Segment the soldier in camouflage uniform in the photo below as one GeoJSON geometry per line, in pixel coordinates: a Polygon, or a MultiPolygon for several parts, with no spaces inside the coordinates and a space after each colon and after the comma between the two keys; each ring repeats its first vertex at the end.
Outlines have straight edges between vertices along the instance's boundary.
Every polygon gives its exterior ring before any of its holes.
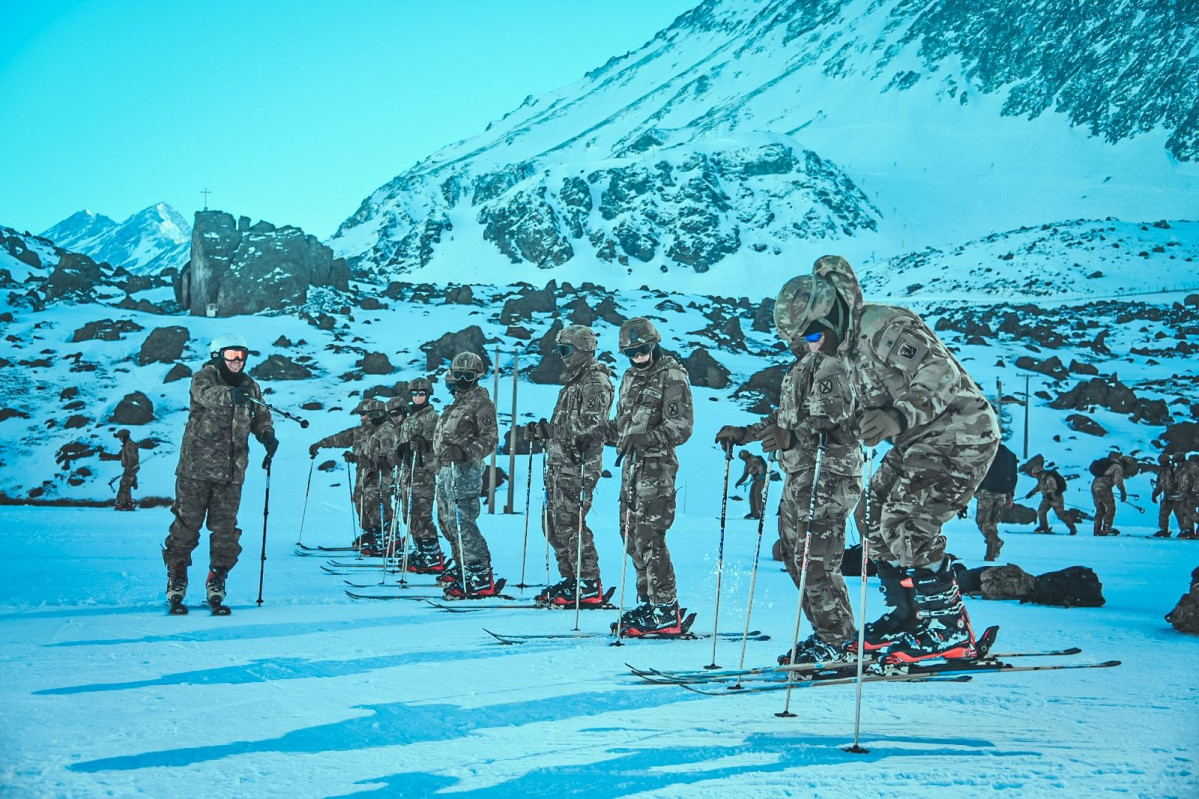
{"type": "Polygon", "coordinates": [[[140,460],[138,444],[131,440],[129,429],[121,429],[113,436],[121,441],[121,450],[119,454],[111,455],[104,453],[100,455],[101,460],[119,460],[123,469],[119,484],[115,502],[114,509],[120,511],[132,511],[136,509],[131,494],[132,489],[137,488],[137,476],[140,466],[140,460]]]}
{"type": "Polygon", "coordinates": [[[1177,486],[1178,473],[1172,465],[1170,456],[1163,453],[1158,460],[1157,474],[1151,498],[1153,502],[1160,502],[1158,519],[1160,527],[1153,537],[1169,538],[1170,516],[1174,515],[1178,523],[1180,533],[1185,532],[1185,512],[1177,486]]]}
{"type": "Polygon", "coordinates": [[[1188,522],[1188,530],[1179,533],[1179,539],[1199,539],[1199,534],[1196,530],[1196,520],[1199,516],[1199,454],[1192,454],[1187,459],[1180,481],[1180,496],[1185,494],[1184,505],[1188,522]]]}
{"type": "Polygon", "coordinates": [[[631,362],[621,381],[615,419],[609,422],[607,440],[615,440],[623,461],[620,521],[636,571],[639,606],[623,614],[620,622],[622,635],[679,634],[682,620],[678,603],[675,574],[665,538],[675,516],[675,479],[679,465],[675,450],[689,439],[693,430],[693,405],[688,376],[680,363],[660,350],[661,336],[648,319],[635,316],[622,324],[619,334],[619,349],[631,362]],[[625,530],[626,515],[631,509],[631,522],[625,530]]]}
{"type": "Polygon", "coordinates": [[[436,428],[433,441],[433,454],[438,465],[437,490],[439,519],[460,570],[445,590],[446,597],[453,599],[472,599],[498,594],[504,582],[493,580],[490,550],[478,526],[485,458],[495,451],[498,441],[496,410],[487,392],[478,382],[484,372],[483,360],[476,353],[464,352],[456,355],[451,364],[451,375],[455,384],[453,402],[445,409],[436,428]]]}
{"type": "Polygon", "coordinates": [[[562,375],[563,384],[550,420],[543,419],[528,426],[526,437],[546,440],[548,505],[545,519],[547,539],[554,551],[561,580],[537,595],[536,602],[551,605],[599,606],[603,601],[603,591],[593,533],[585,521],[602,468],[602,455],[614,390],[610,368],[596,359],[597,339],[590,327],[571,325],[559,332],[556,339],[558,352],[566,367],[562,375]]]}
{"type": "Polygon", "coordinates": [[[976,493],[976,523],[986,542],[984,561],[991,562],[996,560],[1004,544],[999,535],[998,526],[1005,509],[1012,505],[1017,478],[1016,455],[1004,445],[1000,443],[994,460],[976,493]]]}
{"type": "Polygon", "coordinates": [[[363,399],[353,411],[360,415],[360,424],[323,438],[309,447],[310,454],[314,459],[321,448],[338,448],[349,449],[343,456],[347,462],[355,464],[355,481],[352,500],[357,510],[362,533],[354,543],[363,555],[376,556],[384,554],[384,536],[390,527],[392,519],[391,493],[393,486],[393,468],[396,463],[396,430],[388,417],[385,404],[378,399],[363,399]]]}
{"type": "Polygon", "coordinates": [[[269,410],[250,401],[263,399],[258,383],[243,372],[249,348],[241,337],[222,334],[211,343],[211,359],[191,378],[189,414],[181,443],[172,513],[175,517],[164,544],[163,558],[168,570],[167,598],[174,606],[181,603],[186,591],[191,555],[199,543],[201,525],[208,524],[210,568],[206,585],[209,602],[216,606],[224,603],[226,577],[241,553],[237,516],[249,453],[248,438],[251,432],[266,449],[265,469],[278,446],[269,410]]]}
{"type": "Polygon", "coordinates": [[[432,383],[427,378],[418,378],[408,383],[412,403],[410,412],[400,428],[399,443],[402,461],[402,495],[411,505],[409,528],[413,542],[413,548],[408,560],[408,571],[421,574],[442,574],[446,568],[433,519],[437,463],[431,452],[439,417],[431,402],[433,391],[432,383]]]}
{"type": "Polygon", "coordinates": [[[739,443],[758,438],[766,451],[775,451],[786,475],[779,515],[781,558],[796,587],[800,586],[809,525],[811,535],[802,607],[813,629],[812,635],[778,657],[779,663],[837,660],[856,633],[847,587],[841,571],[845,547],[845,525],[861,494],[863,456],[854,428],[852,393],[839,360],[810,353],[802,338],[787,340],[798,358],[783,380],[778,410],[748,428],[725,426],[717,435],[717,440],[739,443]],[[817,451],[824,442],[814,506],[812,500],[817,451]]]}
{"type": "Polygon", "coordinates": [[[1122,455],[1119,450],[1113,450],[1108,457],[1109,462],[1103,473],[1093,479],[1091,490],[1095,510],[1093,535],[1098,536],[1119,535],[1119,531],[1113,528],[1116,506],[1114,489],[1118,487],[1120,492],[1120,502],[1126,502],[1127,495],[1123,480],[1124,474],[1124,467],[1122,455]]]}
{"type": "Polygon", "coordinates": [[[1025,500],[1040,492],[1043,496],[1037,511],[1038,525],[1034,532],[1041,534],[1053,534],[1048,519],[1048,511],[1052,508],[1057,518],[1066,523],[1070,535],[1077,535],[1077,528],[1065,509],[1063,492],[1057,480],[1065,481],[1055,469],[1036,464],[1030,467],[1030,473],[1037,481],[1037,485],[1026,495],[1025,500]]]}
{"type": "Polygon", "coordinates": [[[839,358],[850,383],[857,419],[857,432],[869,447],[889,439],[892,444],[870,484],[871,515],[867,529],[888,604],[895,608],[865,629],[867,648],[886,651],[892,660],[909,661],[933,657],[971,657],[977,654],[969,619],[947,557],[941,527],[969,502],[992,462],[1000,440],[996,416],[981,391],[941,341],[916,314],[901,308],[864,302],[858,281],[850,265],[840,256],[824,256],[816,262],[812,275],[792,279],[782,288],[775,305],[776,325],[788,340],[804,339],[811,350],[839,358]]]}
{"type": "Polygon", "coordinates": [[[742,450],[739,456],[744,462],[743,473],[735,483],[735,487],[740,487],[748,481],[750,485],[748,492],[750,500],[750,510],[744,518],[749,519],[758,519],[762,517],[767,470],[766,462],[762,457],[754,455],[747,450],[742,450]]]}

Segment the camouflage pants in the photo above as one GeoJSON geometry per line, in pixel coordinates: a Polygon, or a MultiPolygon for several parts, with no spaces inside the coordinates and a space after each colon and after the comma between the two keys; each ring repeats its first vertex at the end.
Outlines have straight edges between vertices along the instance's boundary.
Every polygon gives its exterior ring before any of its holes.
{"type": "Polygon", "coordinates": [[[435,494],[436,472],[422,467],[415,470],[415,478],[408,474],[401,493],[402,512],[407,523],[411,538],[416,541],[436,541],[437,531],[433,522],[433,509],[435,494]],[[409,503],[411,507],[409,521],[409,503]]]}
{"type": "Polygon", "coordinates": [[[750,511],[755,518],[760,517],[764,512],[764,495],[766,484],[766,477],[755,478],[749,487],[750,511]]]}
{"type": "Polygon", "coordinates": [[[163,558],[168,566],[191,566],[191,553],[199,545],[200,529],[206,520],[209,531],[209,560],[211,568],[229,571],[235,565],[242,550],[239,544],[241,530],[236,526],[242,488],[241,484],[195,480],[177,475],[174,502],[171,509],[175,517],[164,544],[163,558]]]}
{"type": "Polygon", "coordinates": [[[577,569],[581,579],[597,579],[599,575],[598,554],[595,547],[593,532],[585,520],[592,506],[594,489],[599,477],[598,469],[589,470],[582,476],[577,464],[551,462],[547,475],[548,507],[546,517],[546,537],[554,551],[560,576],[574,577],[577,569]],[[580,494],[582,494],[582,507],[580,512],[580,494]]]}
{"type": "Polygon", "coordinates": [[[1171,514],[1175,517],[1180,533],[1192,532],[1194,525],[1194,521],[1187,501],[1182,499],[1175,500],[1163,497],[1160,503],[1158,519],[1159,530],[1168,531],[1171,514]]]}
{"type": "Polygon", "coordinates": [[[672,454],[667,456],[628,461],[623,466],[620,508],[620,529],[627,538],[627,553],[632,559],[636,573],[638,595],[657,605],[678,601],[675,573],[665,538],[674,520],[676,503],[675,494],[675,478],[678,468],[677,458],[672,454]],[[626,517],[631,515],[631,519],[626,527],[626,517]]]}
{"type": "Polygon", "coordinates": [[[979,490],[976,495],[977,502],[976,513],[976,523],[984,538],[990,551],[992,547],[1003,542],[998,533],[998,525],[1007,502],[1007,495],[984,490],[979,490]]]}
{"type": "Polygon", "coordinates": [[[1112,528],[1116,511],[1116,504],[1113,487],[1092,485],[1092,496],[1095,510],[1094,517],[1094,523],[1096,530],[1107,530],[1112,528]]]}
{"type": "Polygon", "coordinates": [[[360,526],[364,532],[383,533],[390,527],[393,515],[390,479],[385,479],[381,490],[379,475],[373,468],[360,470],[361,479],[355,488],[355,504],[359,514],[360,526]]]}
{"type": "Polygon", "coordinates": [[[870,484],[871,501],[870,546],[880,559],[892,561],[905,568],[922,567],[940,563],[945,556],[946,540],[941,532],[942,526],[967,504],[989,468],[998,447],[998,439],[982,444],[958,444],[949,436],[916,441],[902,448],[896,447],[888,451],[870,484]]]}
{"type": "Polygon", "coordinates": [[[128,507],[133,505],[131,492],[134,485],[137,481],[137,471],[122,474],[119,484],[115,502],[115,507],[128,507]]]}
{"type": "Polygon", "coordinates": [[[477,520],[481,510],[480,500],[484,467],[484,461],[479,461],[443,466],[437,476],[436,485],[438,524],[449,545],[451,553],[460,565],[491,567],[491,556],[487,543],[478,527],[477,520]]]}
{"type": "Polygon", "coordinates": [[[1075,530],[1075,525],[1065,513],[1064,498],[1060,495],[1049,495],[1043,494],[1037,513],[1038,517],[1038,525],[1040,529],[1049,529],[1048,512],[1051,508],[1058,519],[1064,522],[1070,530],[1075,530]]]}
{"type": "MultiPolygon", "coordinates": [[[[802,604],[804,612],[817,636],[827,644],[843,645],[853,637],[855,627],[846,584],[840,570],[845,548],[845,528],[847,519],[857,502],[861,491],[860,477],[838,475],[822,470],[816,490],[815,512],[811,520],[811,536],[807,556],[807,576],[802,604]]],[[[812,508],[812,469],[805,470],[786,474],[779,511],[779,530],[782,560],[796,587],[800,584],[809,513],[812,508]]]]}

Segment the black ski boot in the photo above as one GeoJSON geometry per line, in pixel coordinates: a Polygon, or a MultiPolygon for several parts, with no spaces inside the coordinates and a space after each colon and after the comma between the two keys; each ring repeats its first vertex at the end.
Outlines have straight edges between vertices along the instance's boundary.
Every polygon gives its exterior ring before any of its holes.
{"type": "Polygon", "coordinates": [[[207,600],[213,615],[229,615],[231,610],[223,603],[226,596],[225,582],[228,571],[214,568],[210,568],[206,582],[207,600]]]}
{"type": "Polygon", "coordinates": [[[650,603],[637,609],[642,612],[632,622],[625,624],[622,618],[623,629],[622,634],[629,637],[652,636],[677,636],[683,633],[681,612],[677,600],[669,603],[650,603]]]}
{"type": "Polygon", "coordinates": [[[973,659],[979,655],[970,621],[948,558],[934,568],[918,567],[908,570],[914,586],[918,626],[886,650],[886,662],[916,662],[932,658],[973,659]]]}
{"type": "Polygon", "coordinates": [[[817,663],[824,663],[843,660],[847,658],[845,646],[826,643],[814,633],[806,639],[797,644],[795,650],[789,650],[779,655],[777,660],[780,665],[817,663]]]}
{"type": "MultiPolygon", "coordinates": [[[[884,595],[884,604],[894,608],[877,620],[866,624],[864,636],[864,649],[867,654],[884,649],[915,629],[917,625],[915,599],[911,581],[907,577],[903,569],[885,562],[876,562],[877,572],[881,582],[881,590],[884,595]]],[[[854,639],[846,649],[856,655],[858,641],[854,639]]]]}
{"type": "Polygon", "coordinates": [[[442,574],[446,569],[444,558],[437,539],[428,540],[416,540],[414,551],[410,554],[408,562],[408,571],[417,574],[442,574]]]}
{"type": "Polygon", "coordinates": [[[173,615],[184,615],[188,614],[188,608],[183,602],[187,589],[188,582],[186,566],[167,566],[168,580],[166,591],[166,598],[169,604],[169,612],[173,615]]]}
{"type": "Polygon", "coordinates": [[[501,591],[504,581],[494,581],[491,567],[480,565],[471,565],[466,568],[464,574],[464,582],[455,582],[444,588],[444,594],[447,599],[477,599],[498,596],[501,591]]]}
{"type": "Polygon", "coordinates": [[[568,607],[576,605],[576,597],[580,607],[592,607],[604,604],[604,593],[599,578],[585,578],[577,582],[571,577],[563,580],[548,589],[535,599],[538,603],[556,607],[568,607]]]}
{"type": "Polygon", "coordinates": [[[547,587],[534,597],[534,601],[539,604],[549,605],[554,603],[559,599],[569,596],[573,597],[574,589],[574,577],[567,577],[547,587]]]}

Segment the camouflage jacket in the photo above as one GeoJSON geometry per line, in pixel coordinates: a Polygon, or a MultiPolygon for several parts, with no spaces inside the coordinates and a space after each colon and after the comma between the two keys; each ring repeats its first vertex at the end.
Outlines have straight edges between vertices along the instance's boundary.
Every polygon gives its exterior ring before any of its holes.
{"type": "Polygon", "coordinates": [[[595,439],[585,455],[589,462],[601,459],[614,390],[610,369],[605,363],[590,361],[577,370],[569,370],[563,375],[565,384],[559,393],[551,419],[552,432],[546,446],[551,462],[579,464],[579,457],[575,442],[578,437],[585,434],[593,434],[595,439]]]}
{"type": "Polygon", "coordinates": [[[825,449],[821,468],[843,476],[855,477],[861,474],[863,457],[856,433],[852,389],[839,359],[810,354],[798,359],[785,376],[782,384],[778,410],[748,428],[751,437],[758,438],[769,425],[777,425],[792,432],[795,438],[792,448],[778,452],[779,462],[784,471],[793,473],[812,468],[815,462],[819,431],[826,431],[825,449]]]}
{"type": "Polygon", "coordinates": [[[393,467],[397,465],[396,452],[396,427],[388,421],[376,426],[366,422],[323,438],[315,444],[322,448],[352,449],[356,467],[356,485],[364,487],[375,485],[382,474],[382,485],[390,486],[393,467]]]}
{"type": "MultiPolygon", "coordinates": [[[[268,432],[274,434],[270,411],[262,406],[247,403],[237,406],[232,405],[229,386],[221,378],[215,364],[208,362],[191,379],[189,414],[182,441],[176,475],[196,480],[239,484],[243,483],[249,454],[248,437],[251,432],[260,442],[268,432]]],[[[261,400],[262,392],[256,381],[246,374],[240,386],[250,396],[261,400]]]]}
{"type": "Polygon", "coordinates": [[[1059,492],[1056,481],[1052,472],[1048,470],[1045,470],[1040,472],[1037,478],[1037,489],[1047,499],[1054,500],[1064,492],[1059,492]]]}
{"type": "MultiPolygon", "coordinates": [[[[421,437],[432,445],[439,418],[437,411],[428,402],[413,409],[399,427],[398,444],[409,444],[414,437],[421,437]]],[[[436,460],[431,453],[417,459],[417,470],[435,472],[437,468],[436,460]]],[[[406,469],[411,467],[411,455],[407,455],[402,466],[406,469]]]]}
{"type": "Polygon", "coordinates": [[[831,263],[819,265],[815,271],[831,281],[848,304],[852,321],[847,339],[837,354],[849,378],[857,419],[871,409],[892,409],[900,414],[907,427],[892,439],[899,448],[930,436],[945,440],[950,432],[954,444],[979,445],[998,440],[998,425],[993,411],[978,386],[930,328],[915,313],[903,308],[864,302],[856,275],[842,259],[832,259],[831,263]]]}
{"type": "Polygon", "coordinates": [[[131,438],[123,443],[120,455],[120,462],[126,474],[134,474],[139,470],[140,462],[139,447],[131,438]]]}
{"type": "Polygon", "coordinates": [[[479,384],[470,389],[456,393],[453,401],[444,411],[436,428],[433,441],[433,450],[438,466],[445,466],[452,462],[445,455],[445,445],[453,444],[463,449],[468,462],[479,461],[495,452],[498,442],[496,410],[486,390],[479,384]]]}
{"type": "Polygon", "coordinates": [[[1123,480],[1124,472],[1123,466],[1118,460],[1114,460],[1103,473],[1101,476],[1094,478],[1092,485],[1092,492],[1108,492],[1118,487],[1121,493],[1125,494],[1125,488],[1123,480]]]}
{"type": "Polygon", "coordinates": [[[672,455],[675,448],[686,442],[692,434],[694,423],[693,402],[687,373],[672,356],[663,355],[645,371],[630,366],[622,377],[615,417],[608,425],[608,439],[616,441],[618,448],[623,447],[625,435],[637,432],[650,432],[651,444],[637,453],[639,458],[651,458],[672,455]]]}

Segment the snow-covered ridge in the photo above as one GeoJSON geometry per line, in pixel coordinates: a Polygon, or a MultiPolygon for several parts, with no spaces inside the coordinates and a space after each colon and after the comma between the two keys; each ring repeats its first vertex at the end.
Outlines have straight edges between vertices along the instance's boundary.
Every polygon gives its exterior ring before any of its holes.
{"type": "Polygon", "coordinates": [[[85,210],[76,213],[40,234],[64,249],[82,253],[99,262],[106,262],[115,267],[123,267],[132,274],[145,275],[156,274],[169,267],[179,270],[186,264],[190,253],[191,225],[168,204],[159,202],[132,215],[119,224],[108,217],[85,210]]]}

